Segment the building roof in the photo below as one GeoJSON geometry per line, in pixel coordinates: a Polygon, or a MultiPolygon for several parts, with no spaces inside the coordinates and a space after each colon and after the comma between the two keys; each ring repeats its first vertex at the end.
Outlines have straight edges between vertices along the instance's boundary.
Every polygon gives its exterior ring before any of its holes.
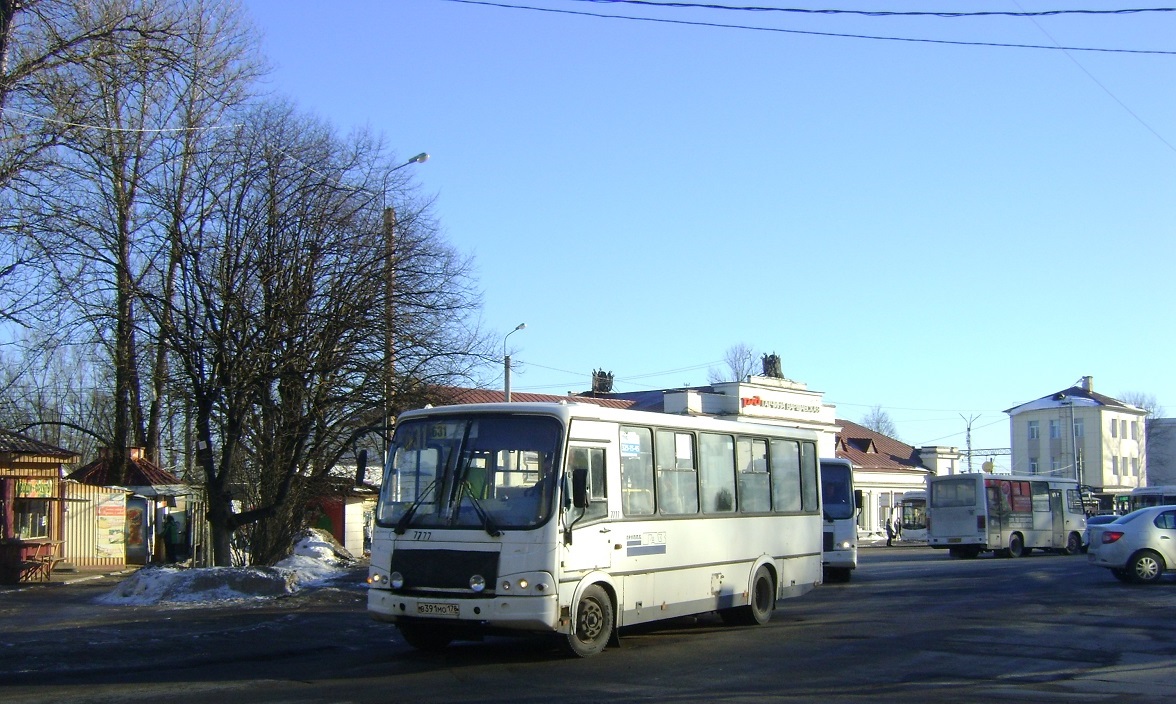
{"type": "Polygon", "coordinates": [[[837,436],[836,456],[850,461],[854,468],[869,471],[907,472],[914,471],[925,473],[930,472],[922,463],[917,449],[898,440],[872,430],[851,421],[839,419],[835,422],[841,429],[837,436]]]}
{"type": "Polygon", "coordinates": [[[68,475],[66,479],[93,486],[125,486],[134,487],[157,486],[172,486],[182,484],[181,480],[156,465],[143,456],[141,448],[131,448],[129,454],[129,475],[123,479],[110,460],[110,453],[104,450],[98,459],[81,467],[68,475]]]}
{"type": "Polygon", "coordinates": [[[44,457],[51,457],[66,460],[78,457],[79,453],[71,451],[45,443],[20,433],[0,429],[0,453],[8,453],[16,455],[34,455],[44,457]]]}
{"type": "Polygon", "coordinates": [[[1005,413],[1012,415],[1023,412],[1074,404],[1080,406],[1100,406],[1130,412],[1146,413],[1146,411],[1135,407],[1108,396],[1093,391],[1081,385],[1075,385],[1061,391],[1006,409],[1005,413]]]}

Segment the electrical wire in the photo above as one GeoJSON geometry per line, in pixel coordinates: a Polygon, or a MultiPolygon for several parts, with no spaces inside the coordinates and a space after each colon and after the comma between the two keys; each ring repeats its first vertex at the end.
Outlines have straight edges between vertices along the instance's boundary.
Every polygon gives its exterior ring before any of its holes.
{"type": "Polygon", "coordinates": [[[571,1],[601,4],[623,4],[664,8],[679,8],[722,10],[752,12],[773,12],[798,14],[851,15],[874,17],[923,17],[958,18],[996,16],[1011,17],[1035,17],[1069,15],[1107,15],[1176,12],[1176,8],[1169,7],[1116,9],[1108,10],[1073,9],[1038,11],[982,11],[960,12],[922,11],[877,11],[833,9],[787,8],[756,6],[736,6],[689,2],[664,2],[653,0],[573,0],[571,1]]]}
{"type": "Polygon", "coordinates": [[[932,39],[801,30],[710,22],[606,14],[563,9],[547,8],[504,2],[494,2],[490,0],[443,0],[455,3],[511,9],[611,19],[755,31],[813,36],[947,45],[1070,51],[1152,55],[1176,55],[1176,51],[1087,47],[1067,47],[1052,45],[1045,45],[932,39]]]}

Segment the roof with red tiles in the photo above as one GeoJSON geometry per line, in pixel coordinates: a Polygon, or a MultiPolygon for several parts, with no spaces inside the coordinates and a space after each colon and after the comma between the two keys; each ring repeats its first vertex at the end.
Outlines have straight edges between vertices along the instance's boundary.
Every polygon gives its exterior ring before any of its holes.
{"type": "Polygon", "coordinates": [[[151,486],[176,485],[184,483],[174,475],[159,467],[142,455],[141,448],[131,448],[129,462],[129,474],[124,480],[110,460],[109,452],[103,451],[99,459],[89,463],[69,474],[66,478],[83,484],[95,486],[151,486]]]}
{"type": "Polygon", "coordinates": [[[839,419],[835,422],[842,428],[837,437],[836,456],[850,461],[854,467],[867,471],[906,472],[928,473],[928,469],[922,465],[918,452],[914,447],[850,421],[839,419]]]}

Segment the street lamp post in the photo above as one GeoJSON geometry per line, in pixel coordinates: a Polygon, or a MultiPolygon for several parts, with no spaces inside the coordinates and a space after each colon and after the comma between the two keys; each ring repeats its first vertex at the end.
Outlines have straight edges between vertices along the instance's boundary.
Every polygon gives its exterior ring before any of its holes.
{"type": "Polygon", "coordinates": [[[393,207],[387,204],[387,180],[392,173],[412,164],[422,163],[428,160],[429,154],[422,152],[385,173],[382,189],[384,250],[384,322],[385,326],[384,345],[384,379],[383,410],[384,460],[386,465],[391,444],[392,410],[392,392],[394,385],[394,305],[393,307],[396,214],[393,207]]]}
{"type": "Polygon", "coordinates": [[[510,356],[507,352],[507,339],[514,333],[526,328],[526,323],[521,323],[504,337],[504,342],[503,346],[504,352],[504,398],[505,402],[511,402],[511,385],[510,381],[511,369],[511,361],[510,356]]]}

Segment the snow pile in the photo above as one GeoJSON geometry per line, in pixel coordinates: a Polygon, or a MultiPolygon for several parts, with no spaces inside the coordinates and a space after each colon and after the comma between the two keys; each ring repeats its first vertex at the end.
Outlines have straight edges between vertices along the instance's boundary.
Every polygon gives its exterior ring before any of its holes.
{"type": "Polygon", "coordinates": [[[291,555],[272,567],[220,567],[192,569],[172,566],[148,566],[141,569],[99,599],[99,603],[111,605],[147,605],[165,603],[211,603],[274,598],[294,593],[302,588],[320,585],[345,573],[354,565],[354,558],[325,531],[310,529],[300,536],[291,555]]]}

